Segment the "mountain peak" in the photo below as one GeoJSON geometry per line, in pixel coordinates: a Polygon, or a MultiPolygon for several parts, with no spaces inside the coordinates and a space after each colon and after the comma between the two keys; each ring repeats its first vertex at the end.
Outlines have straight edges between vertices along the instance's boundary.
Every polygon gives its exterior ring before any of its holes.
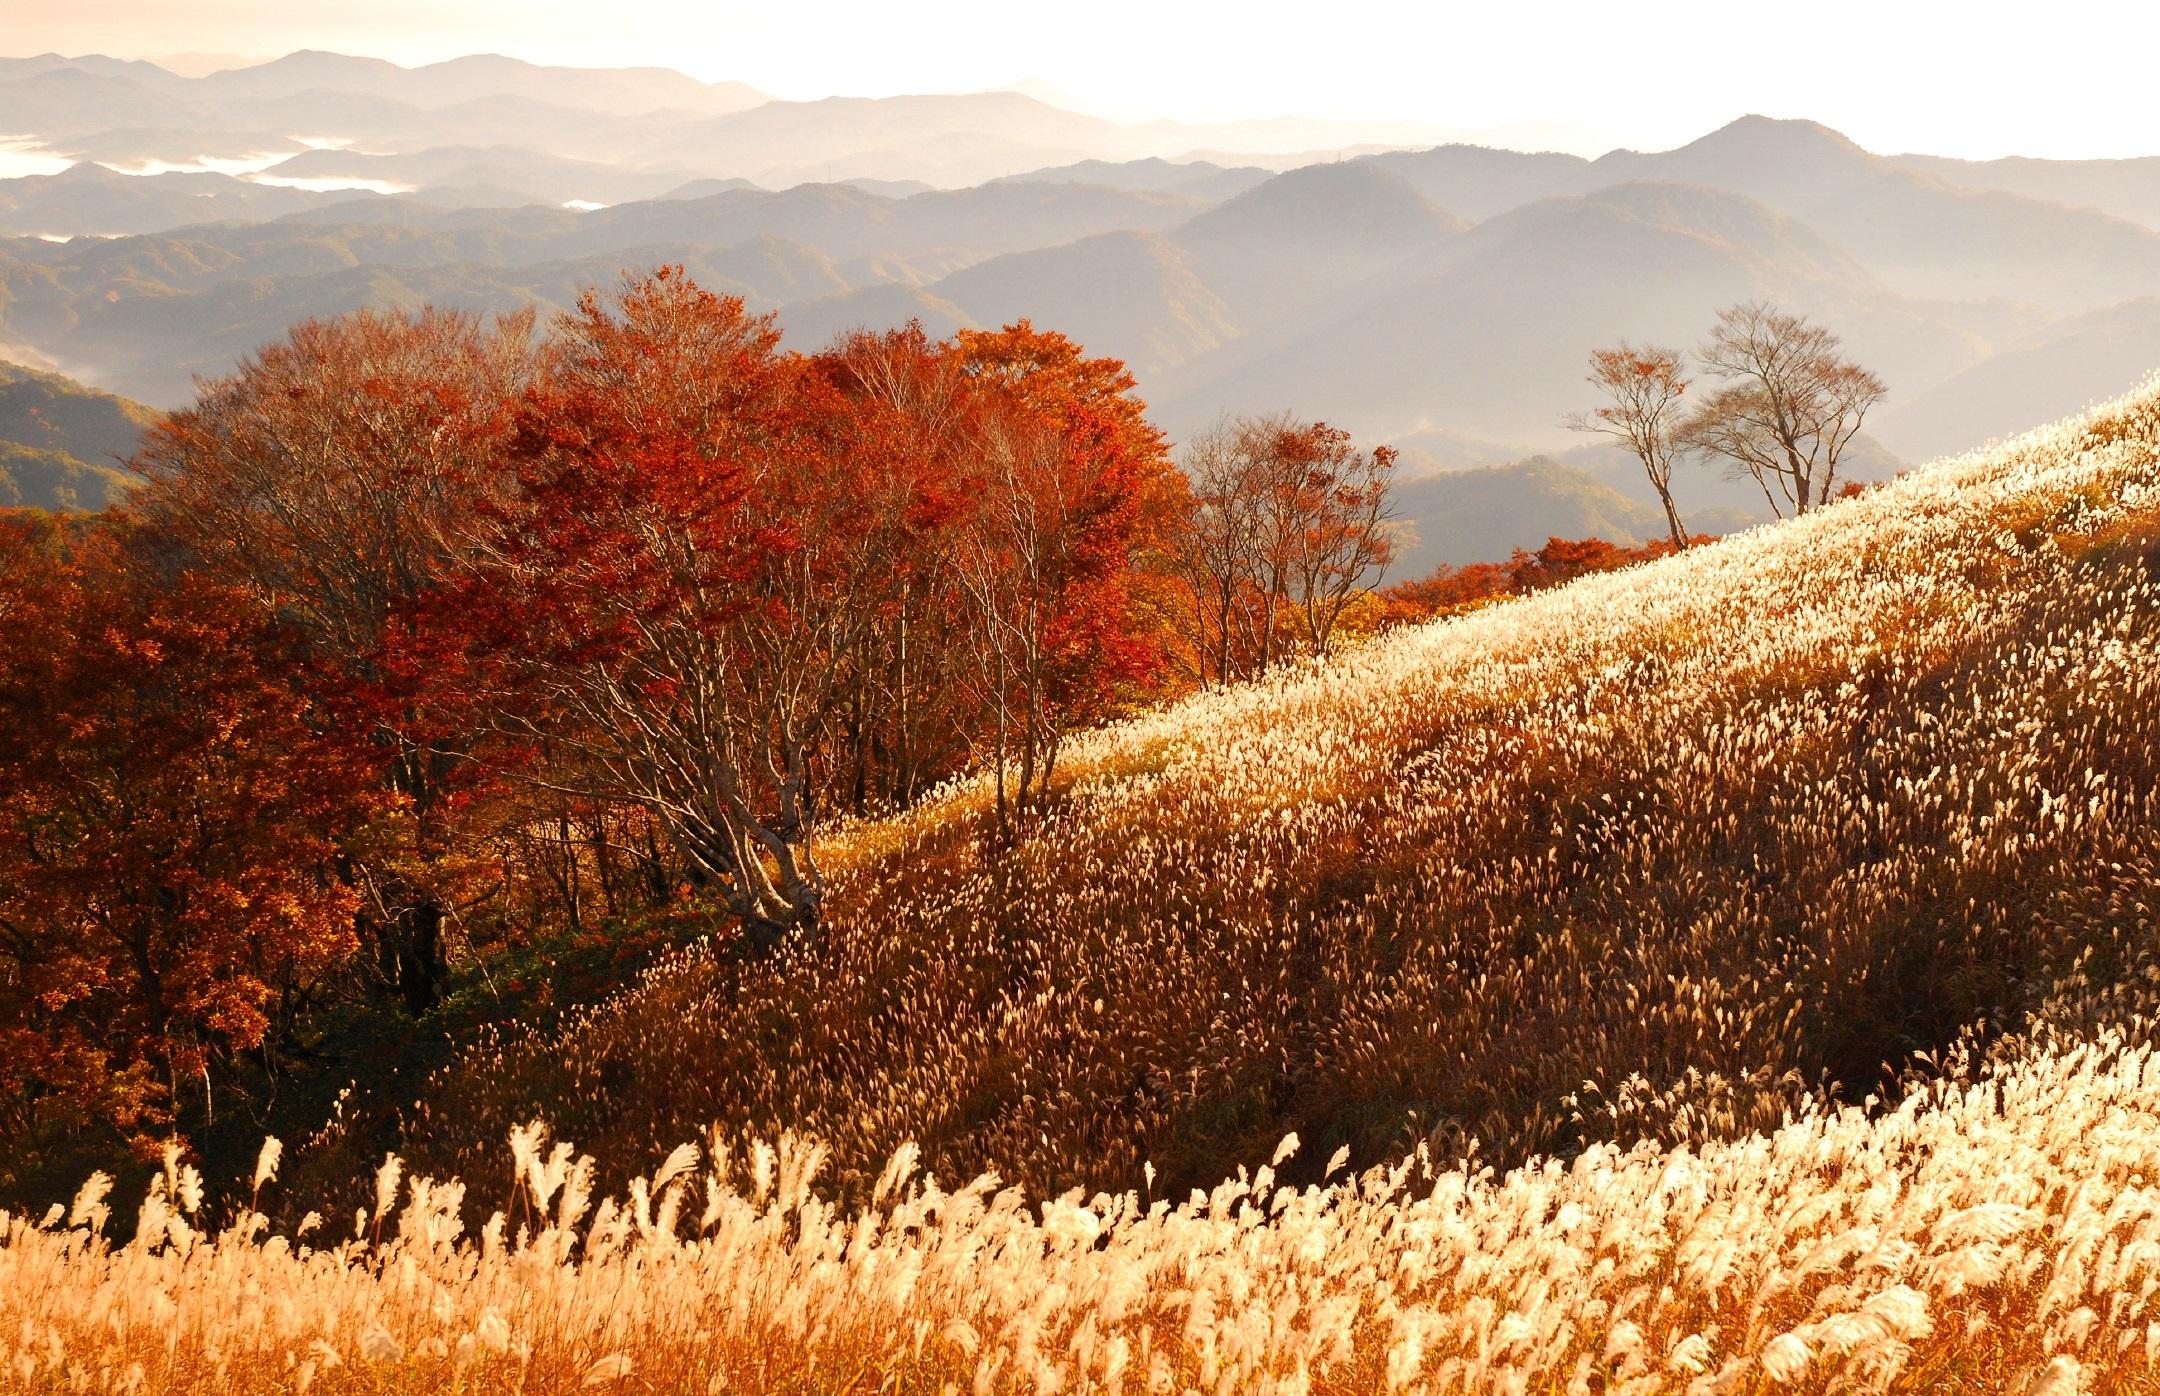
{"type": "Polygon", "coordinates": [[[425,66],[436,68],[462,67],[467,68],[509,68],[521,70],[531,69],[539,66],[526,60],[492,52],[483,52],[464,55],[425,66]]]}
{"type": "Polygon", "coordinates": [[[344,54],[329,50],[313,49],[300,49],[252,67],[258,68],[304,67],[333,67],[381,70],[396,68],[402,66],[383,59],[344,54]]]}
{"type": "Polygon", "coordinates": [[[1639,180],[1700,185],[1738,191],[1788,213],[1798,213],[1876,174],[1884,162],[1843,135],[1817,122],[1747,115],[1675,150],[1655,153],[1616,150],[1593,163],[1591,170],[1600,181],[1639,180]]]}
{"type": "Polygon", "coordinates": [[[1777,118],[1759,114],[1746,114],[1699,138],[1681,149],[1701,149],[1725,146],[1745,146],[1753,149],[1790,151],[1814,148],[1871,158],[1863,148],[1839,131],[1813,120],[1793,118],[1777,118]]]}
{"type": "Polygon", "coordinates": [[[128,177],[96,161],[80,160],[51,176],[50,179],[81,183],[109,183],[126,180],[128,177]]]}

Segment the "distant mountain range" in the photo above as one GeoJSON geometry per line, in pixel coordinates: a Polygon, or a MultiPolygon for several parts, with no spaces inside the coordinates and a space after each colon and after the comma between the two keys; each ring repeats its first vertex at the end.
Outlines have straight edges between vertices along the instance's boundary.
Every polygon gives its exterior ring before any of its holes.
{"type": "Polygon", "coordinates": [[[152,179],[160,199],[107,206],[72,205],[36,186],[0,212],[0,228],[34,236],[155,232],[225,213],[201,200],[234,193],[229,184],[270,184],[317,195],[336,191],[421,192],[434,202],[495,207],[508,202],[607,203],[650,197],[699,179],[741,178],[770,187],[860,179],[960,187],[1025,170],[1066,163],[1253,152],[1275,167],[1349,149],[1426,145],[1464,133],[1424,123],[1279,120],[1194,125],[1162,121],[1127,126],[1064,109],[1018,91],[782,102],[739,83],[704,83],[670,70],[544,67],[488,54],[415,68],[325,52],[298,52],[270,62],[188,78],[150,63],[97,56],[0,58],[0,138],[23,137],[12,173],[57,173],[71,163],[95,162],[152,179]],[[219,180],[188,185],[159,179],[174,173],[215,174],[219,180]]]}
{"type": "MultiPolygon", "coordinates": [[[[668,261],[780,318],[793,341],[812,347],[849,328],[919,321],[935,333],[1029,317],[1132,364],[1159,421],[1178,438],[1228,412],[1290,408],[1404,447],[1411,474],[1555,458],[1484,479],[1404,491],[1424,514],[1418,562],[1489,556],[1498,537],[1446,522],[1470,509],[1511,518],[1508,546],[1560,532],[1654,533],[1656,521],[1591,493],[1646,504],[1625,463],[1581,450],[1559,419],[1584,404],[1586,352],[1621,335],[1690,346],[1721,304],[1765,297],[1822,320],[1891,385],[1870,425],[1872,474],[2073,411],[2160,367],[2160,160],[1971,162],[1872,153],[1816,123],[1746,117],[1676,150],[1583,157],[1454,143],[1313,159],[1280,147],[1321,127],[1268,125],[1278,149],[1178,159],[1180,152],[1235,150],[1234,129],[1114,125],[1014,93],[786,102],[657,70],[580,71],[477,58],[413,70],[326,53],[193,78],[111,59],[0,59],[0,132],[22,133],[0,160],[76,162],[1,182],[0,352],[166,407],[296,320],[372,304],[566,308],[581,288],[668,261]],[[120,111],[157,111],[165,127],[115,126],[120,111]]],[[[1692,467],[1679,483],[1683,510],[1730,526],[1764,512],[1758,495],[1692,467]]]]}

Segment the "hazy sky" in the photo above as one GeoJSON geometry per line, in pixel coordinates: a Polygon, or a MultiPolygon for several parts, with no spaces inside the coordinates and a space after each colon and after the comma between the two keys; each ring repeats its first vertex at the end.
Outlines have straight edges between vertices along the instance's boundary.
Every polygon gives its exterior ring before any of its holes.
{"type": "Polygon", "coordinates": [[[2160,102],[2154,99],[2160,6],[2155,0],[1807,0],[1668,0],[1654,4],[1541,0],[1386,4],[1373,0],[1185,4],[1177,0],[761,0],[754,4],[697,0],[0,0],[0,52],[99,51],[132,58],[221,52],[266,57],[304,46],[375,55],[410,64],[484,50],[550,63],[671,65],[706,79],[735,78],[787,98],[973,90],[1038,79],[1106,115],[1204,120],[1273,115],[1416,119],[1467,128],[1550,120],[1584,123],[1638,147],[1673,145],[1747,111],[1822,119],[1877,151],[2064,156],[2160,155],[2160,102]]]}

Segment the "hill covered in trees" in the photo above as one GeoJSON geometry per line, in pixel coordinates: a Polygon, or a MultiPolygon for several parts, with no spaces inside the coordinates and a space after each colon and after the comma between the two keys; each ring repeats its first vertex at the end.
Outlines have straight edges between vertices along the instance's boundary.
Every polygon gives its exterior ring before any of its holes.
{"type": "MultiPolygon", "coordinates": [[[[1287,48],[1250,23],[1089,13],[954,31],[912,9],[774,25],[621,7],[516,26],[515,45],[637,48],[895,94],[796,100],[662,68],[563,67],[484,53],[414,66],[311,49],[268,60],[0,54],[0,356],[0,455],[0,1396],[381,1396],[386,1392],[1435,1396],[2160,1396],[2160,376],[2160,235],[2160,161],[1891,155],[1886,140],[2121,149],[2136,138],[2131,26],[2044,15],[2056,57],[1958,35],[1722,22],[1690,44],[1623,12],[1476,25],[1475,43],[1380,50],[1342,14],[1287,48]],[[1403,119],[1122,120],[1031,78],[1000,91],[921,91],[1048,39],[1060,82],[1193,112],[1278,104],[1559,101],[1661,137],[1642,151],[1561,122],[1467,131],[1403,119]],[[2112,86],[2077,67],[2086,28],[2114,40],[2112,86]],[[1732,113],[1814,102],[1881,151],[1814,121],[1732,113]],[[2085,75],[2082,103],[1987,103],[2085,75]]],[[[136,24],[41,0],[9,32],[254,48],[323,18],[178,11],[136,24]]],[[[471,0],[349,16],[347,40],[440,54],[485,23],[471,0]]]]}
{"type": "Polygon", "coordinates": [[[747,954],[821,934],[827,829],[910,807],[966,770],[993,771],[998,840],[1038,818],[1072,733],[1168,696],[1332,651],[1421,606],[1413,597],[1379,613],[1366,581],[1394,553],[1384,503],[1395,456],[1327,425],[1281,415],[1228,428],[1211,468],[1191,478],[1175,467],[1122,365],[1022,321],[995,332],[852,334],[817,356],[785,350],[773,320],[698,285],[677,266],[584,295],[556,320],[371,312],[300,325],[151,428],[124,507],[93,515],[0,510],[0,622],[37,643],[0,646],[0,1029],[11,1044],[0,1082],[0,1190],[18,1192],[85,1157],[113,1164],[171,1134],[215,1154],[261,1110],[310,1128],[348,1082],[385,1087],[493,1021],[559,1012],[614,987],[627,968],[722,922],[743,930],[747,954]]]}
{"type": "Polygon", "coordinates": [[[1327,661],[1208,692],[1069,742],[1036,813],[1013,825],[987,779],[960,781],[906,813],[832,831],[819,933],[763,955],[692,945],[619,996],[546,1029],[473,1045],[397,1115],[394,1159],[374,1175],[367,1111],[256,1169],[252,1197],[331,1207],[323,1241],[257,1243],[252,1220],[211,1239],[192,1169],[169,1159],[127,1249],[82,1243],[106,1218],[102,1185],[12,1239],[0,1312],[24,1362],[142,1363],[168,1386],[292,1358],[318,1390],[473,1372],[557,1390],[635,1379],[676,1387],[1002,1379],[1052,1387],[1372,1390],[1602,1380],[1649,1392],[1696,1383],[2072,1390],[2142,1379],[2160,1206],[2144,1183],[2160,1164],[2151,889],[2160,879],[2160,389],[1981,454],[1947,461],[1773,527],[1386,637],[1327,661]]]}
{"type": "Polygon", "coordinates": [[[141,446],[144,432],[158,415],[142,405],[80,385],[60,375],[0,362],[0,506],[95,510],[117,501],[131,481],[122,467],[141,446]]]}

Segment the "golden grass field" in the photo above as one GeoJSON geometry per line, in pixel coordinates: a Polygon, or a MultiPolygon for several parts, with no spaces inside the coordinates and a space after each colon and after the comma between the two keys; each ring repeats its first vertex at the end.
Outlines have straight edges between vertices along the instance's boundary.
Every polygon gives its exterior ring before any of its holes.
{"type": "Polygon", "coordinates": [[[1057,807],[1007,856],[987,858],[980,789],[961,785],[900,820],[844,831],[827,938],[761,961],[702,947],[557,1029],[476,1046],[397,1118],[400,1160],[374,1171],[357,1125],[339,1124],[258,1172],[261,1215],[202,1218],[187,1166],[170,1163],[132,1226],[107,1226],[99,1185],[48,1217],[7,1217],[0,1247],[0,1389],[184,1391],[2160,1391],[2160,1033],[2160,388],[1989,451],[1938,464],[1803,520],[1379,640],[1331,663],[1191,700],[1081,740],[1057,807]]]}

